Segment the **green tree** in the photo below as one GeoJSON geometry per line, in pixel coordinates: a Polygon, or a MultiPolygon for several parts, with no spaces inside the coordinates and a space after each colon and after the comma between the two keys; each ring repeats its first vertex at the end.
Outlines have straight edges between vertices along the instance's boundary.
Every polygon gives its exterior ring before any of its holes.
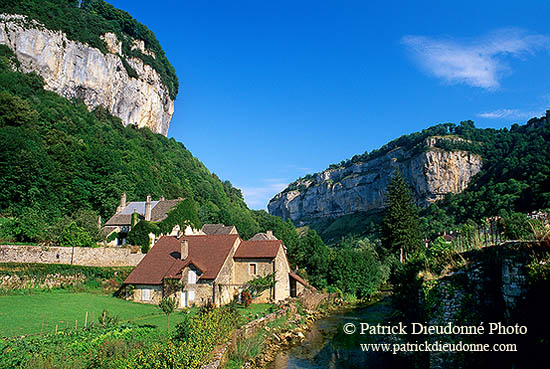
{"type": "Polygon", "coordinates": [[[159,308],[167,315],[167,325],[169,331],[169,326],[169,322],[170,314],[175,310],[176,302],[175,298],[171,297],[163,297],[160,302],[159,304],[159,308]]]}
{"type": "Polygon", "coordinates": [[[354,248],[347,247],[337,251],[334,254],[329,273],[331,283],[337,287],[343,292],[352,294],[359,298],[364,298],[376,292],[380,284],[384,282],[384,278],[380,263],[372,249],[368,248],[354,248]]]}
{"type": "Polygon", "coordinates": [[[382,244],[385,249],[391,253],[397,253],[401,262],[409,255],[413,255],[419,253],[422,249],[423,240],[417,208],[411,196],[410,190],[408,185],[397,169],[396,169],[388,186],[386,196],[387,197],[384,214],[382,228],[382,244]]]}
{"type": "Polygon", "coordinates": [[[61,246],[68,247],[93,247],[95,244],[92,237],[86,230],[81,227],[77,226],[76,222],[71,222],[68,227],[64,230],[60,236],[59,242],[61,246]]]}
{"type": "Polygon", "coordinates": [[[295,264],[301,268],[305,268],[307,272],[309,280],[313,285],[319,288],[323,288],[327,286],[327,276],[329,268],[329,258],[330,250],[323,242],[319,235],[314,230],[308,230],[306,234],[302,236],[298,246],[294,252],[293,259],[295,264]]]}

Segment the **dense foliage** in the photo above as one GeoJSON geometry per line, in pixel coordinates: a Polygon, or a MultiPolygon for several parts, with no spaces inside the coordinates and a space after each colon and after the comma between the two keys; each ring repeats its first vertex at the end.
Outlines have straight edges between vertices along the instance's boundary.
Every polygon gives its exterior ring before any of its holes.
{"type": "Polygon", "coordinates": [[[158,236],[162,234],[169,234],[177,224],[181,229],[185,229],[186,225],[198,230],[203,226],[198,216],[198,207],[195,201],[189,198],[183,200],[173,209],[169,212],[167,218],[159,222],[154,222],[142,220],[135,225],[128,234],[128,242],[133,245],[137,245],[141,246],[142,252],[146,253],[149,249],[151,245],[149,234],[153,234],[158,236]]]}
{"type": "Polygon", "coordinates": [[[200,368],[208,360],[215,345],[225,341],[239,319],[239,313],[226,308],[217,308],[196,313],[179,312],[187,317],[176,326],[175,332],[169,336],[150,326],[138,326],[128,323],[118,323],[119,319],[105,310],[98,318],[98,322],[88,322],[87,328],[74,329],[65,327],[56,334],[52,334],[0,340],[0,368],[47,368],[58,367],[60,362],[64,368],[200,368]]]}
{"type": "MultiPolygon", "coordinates": [[[[3,47],[0,55],[0,213],[11,220],[8,225],[16,231],[1,238],[17,241],[40,241],[57,239],[60,233],[60,225],[68,225],[79,212],[87,211],[88,223],[97,225],[97,216],[107,219],[115,212],[121,193],[126,192],[129,200],[143,200],[149,193],[155,198],[189,198],[196,202],[198,217],[192,219],[193,223],[208,222],[236,225],[241,235],[246,239],[261,229],[243,200],[241,193],[227,181],[223,182],[213,174],[179,142],[153,133],[149,130],[123,126],[120,121],[101,107],[90,113],[84,104],[72,102],[42,88],[42,81],[37,75],[14,72],[10,66],[10,51],[3,47]]],[[[164,226],[169,227],[178,216],[177,212],[166,220],[164,226]]]]}
{"type": "Polygon", "coordinates": [[[0,340],[0,368],[48,368],[58,367],[59,363],[63,363],[64,368],[124,368],[131,354],[139,347],[148,346],[158,338],[153,329],[148,327],[120,326],[112,326],[102,327],[96,325],[89,329],[70,330],[42,336],[33,336],[21,339],[0,340]]]}
{"type": "Polygon", "coordinates": [[[378,255],[372,247],[346,247],[333,254],[331,262],[329,275],[330,277],[331,285],[336,286],[340,291],[350,294],[359,298],[365,298],[377,292],[381,284],[385,282],[388,276],[388,271],[378,259],[378,255]]]}
{"type": "Polygon", "coordinates": [[[107,32],[115,33],[122,44],[122,53],[121,58],[130,77],[137,77],[137,74],[128,63],[126,58],[137,57],[157,71],[168,90],[172,99],[176,98],[178,91],[178,81],[175,70],[168,60],[153,32],[137,21],[128,13],[116,8],[102,0],[0,0],[0,12],[4,13],[25,15],[41,23],[48,29],[63,31],[69,39],[82,42],[99,49],[103,52],[107,52],[106,43],[100,38],[107,32]],[[153,52],[155,57],[143,53],[137,48],[132,48],[134,40],[143,40],[146,50],[153,52]]]}
{"type": "Polygon", "coordinates": [[[206,363],[214,347],[226,340],[234,327],[237,320],[237,313],[226,308],[218,308],[210,310],[204,310],[182,322],[177,324],[174,339],[161,343],[157,343],[137,353],[133,359],[128,364],[128,368],[179,368],[186,369],[199,368],[206,363]]]}
{"type": "Polygon", "coordinates": [[[550,125],[545,118],[533,118],[523,127],[515,124],[509,129],[476,129],[473,124],[464,124],[451,128],[460,136],[478,144],[471,149],[480,153],[485,161],[482,170],[463,193],[456,195],[448,194],[445,199],[424,210],[425,224],[430,235],[454,228],[470,219],[479,222],[488,217],[499,216],[508,218],[514,217],[514,213],[525,213],[536,210],[550,209],[550,125]]]}
{"type": "MultiPolygon", "coordinates": [[[[488,217],[499,216],[507,218],[517,217],[519,212],[525,214],[531,211],[550,209],[550,139],[550,125],[544,117],[531,119],[524,125],[513,124],[510,128],[496,129],[477,129],[472,121],[464,121],[457,125],[452,123],[439,124],[421,131],[403,136],[371,152],[355,156],[338,164],[331,165],[329,169],[344,168],[358,162],[370,160],[385,154],[400,146],[413,154],[428,150],[444,150],[448,151],[465,150],[482,156],[483,166],[481,172],[473,178],[467,189],[462,194],[448,194],[444,199],[421,210],[425,235],[431,239],[445,231],[449,232],[470,220],[480,224],[488,217]],[[446,137],[432,143],[433,147],[426,146],[426,139],[433,136],[446,137]]],[[[318,231],[325,241],[333,242],[346,235],[367,236],[372,239],[381,238],[381,213],[352,213],[340,218],[328,218],[311,224],[312,228],[318,231]]],[[[289,186],[288,189],[298,189],[298,180],[289,186]]],[[[302,179],[311,179],[314,175],[308,175],[302,179]]]]}

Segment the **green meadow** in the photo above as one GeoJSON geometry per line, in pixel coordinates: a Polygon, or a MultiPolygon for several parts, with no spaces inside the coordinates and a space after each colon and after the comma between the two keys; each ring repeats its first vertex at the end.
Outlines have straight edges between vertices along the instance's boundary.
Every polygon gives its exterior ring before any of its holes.
{"type": "MultiPolygon", "coordinates": [[[[44,332],[53,333],[57,324],[59,330],[63,330],[68,327],[74,329],[76,320],[77,327],[82,328],[85,322],[86,312],[88,312],[88,323],[98,322],[98,318],[105,309],[112,315],[116,316],[122,321],[132,321],[139,325],[152,325],[164,330],[168,327],[166,317],[156,305],[141,304],[127,301],[112,296],[97,293],[81,292],[76,292],[62,291],[40,292],[27,295],[18,295],[0,296],[0,336],[5,337],[33,334],[44,332]]],[[[171,326],[183,319],[183,312],[174,312],[170,318],[171,326]]]]}

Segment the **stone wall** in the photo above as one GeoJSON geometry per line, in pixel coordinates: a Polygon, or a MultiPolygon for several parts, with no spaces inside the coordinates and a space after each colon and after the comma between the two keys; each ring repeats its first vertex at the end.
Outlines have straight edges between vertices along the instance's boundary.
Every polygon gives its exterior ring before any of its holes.
{"type": "MultiPolygon", "coordinates": [[[[514,242],[462,254],[467,262],[465,266],[441,278],[425,282],[419,299],[425,320],[428,325],[444,325],[448,323],[455,325],[477,325],[485,321],[485,328],[489,322],[499,322],[512,325],[522,321],[526,312],[521,309],[527,297],[529,287],[527,265],[533,260],[534,252],[528,245],[514,242]]],[[[481,368],[487,363],[502,359],[502,356],[489,354],[477,356],[458,353],[430,352],[429,357],[429,368],[433,369],[470,367],[479,361],[481,368]]],[[[433,342],[453,342],[459,339],[466,343],[493,343],[494,336],[468,336],[430,335],[428,339],[433,342]]],[[[509,336],[505,338],[515,343],[519,342],[518,336],[509,336]]],[[[528,329],[533,329],[532,324],[528,329]]]]}
{"type": "Polygon", "coordinates": [[[132,253],[130,249],[126,248],[111,248],[61,247],[39,246],[15,245],[0,245],[0,262],[31,263],[60,264],[68,264],[88,266],[106,267],[123,266],[135,266],[142,260],[145,255],[140,252],[132,253]]]}
{"type": "Polygon", "coordinates": [[[72,275],[64,275],[55,273],[57,274],[50,274],[45,277],[41,278],[30,276],[6,275],[0,276],[0,290],[10,290],[38,288],[55,288],[81,284],[86,280],[86,276],[80,273],[72,275]]]}
{"type": "Polygon", "coordinates": [[[275,286],[275,301],[280,301],[286,299],[290,297],[290,293],[289,266],[284,249],[281,246],[274,261],[275,263],[275,271],[276,269],[275,278],[276,281],[275,286]]]}
{"type": "Polygon", "coordinates": [[[223,264],[214,282],[214,304],[217,306],[225,305],[232,301],[236,290],[235,282],[235,262],[233,257],[240,244],[240,239],[238,238],[234,242],[232,249],[223,264]]]}
{"type": "Polygon", "coordinates": [[[163,297],[163,293],[162,286],[158,285],[136,285],[131,299],[135,302],[153,304],[158,305],[163,297]],[[149,300],[142,300],[143,294],[143,290],[149,289],[149,300]]]}

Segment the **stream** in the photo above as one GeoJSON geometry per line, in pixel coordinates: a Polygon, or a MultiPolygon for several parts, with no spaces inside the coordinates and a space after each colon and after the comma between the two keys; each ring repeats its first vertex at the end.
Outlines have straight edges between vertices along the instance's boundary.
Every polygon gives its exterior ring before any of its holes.
{"type": "Polygon", "coordinates": [[[390,353],[362,352],[360,343],[372,343],[383,342],[384,337],[367,335],[362,336],[358,334],[347,335],[343,333],[342,326],[346,323],[353,322],[357,323],[362,322],[378,324],[386,322],[392,311],[390,298],[388,298],[382,301],[365,308],[339,311],[314,323],[310,331],[306,333],[306,339],[299,345],[277,354],[274,361],[266,367],[270,369],[313,369],[366,368],[389,369],[397,368],[404,369],[412,368],[411,364],[403,358],[390,353]]]}

